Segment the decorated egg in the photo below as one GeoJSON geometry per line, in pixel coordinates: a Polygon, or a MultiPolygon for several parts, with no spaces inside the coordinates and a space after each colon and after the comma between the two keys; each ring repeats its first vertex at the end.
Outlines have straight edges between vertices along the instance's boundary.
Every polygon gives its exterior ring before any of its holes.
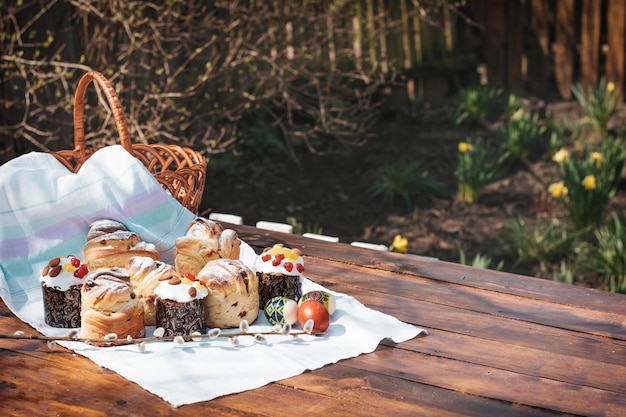
{"type": "Polygon", "coordinates": [[[301,304],[306,301],[311,300],[317,301],[321,303],[325,306],[331,316],[336,309],[336,303],[335,299],[331,293],[323,291],[312,291],[303,295],[300,299],[299,304],[301,304]]]}
{"type": "Polygon", "coordinates": [[[269,299],[264,308],[265,315],[270,323],[274,325],[282,325],[288,323],[292,325],[296,323],[298,318],[298,312],[299,308],[297,302],[284,296],[277,296],[269,299]]]}
{"type": "Polygon", "coordinates": [[[312,331],[314,332],[325,332],[328,328],[330,324],[330,315],[327,308],[320,302],[313,300],[308,300],[301,303],[298,309],[297,315],[298,321],[304,329],[305,324],[309,319],[313,320],[314,325],[312,331]]]}

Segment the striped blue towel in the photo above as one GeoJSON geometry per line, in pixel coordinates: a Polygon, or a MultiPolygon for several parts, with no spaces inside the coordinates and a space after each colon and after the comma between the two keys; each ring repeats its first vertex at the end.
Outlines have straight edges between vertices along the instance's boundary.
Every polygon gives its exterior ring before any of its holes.
{"type": "Polygon", "coordinates": [[[145,166],[120,146],[116,145],[103,148],[90,157],[77,174],[71,173],[51,155],[35,152],[23,155],[0,166],[0,295],[9,308],[24,321],[47,334],[56,332],[43,323],[41,290],[38,278],[43,267],[53,257],[71,254],[81,257],[89,224],[98,219],[111,219],[119,221],[146,241],[156,245],[165,261],[173,262],[174,239],[184,235],[189,224],[195,216],[164,191],[145,166]]]}

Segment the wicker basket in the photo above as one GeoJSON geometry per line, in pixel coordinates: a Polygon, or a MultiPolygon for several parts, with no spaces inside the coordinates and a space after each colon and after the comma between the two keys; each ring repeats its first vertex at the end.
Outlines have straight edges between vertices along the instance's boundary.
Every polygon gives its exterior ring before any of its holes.
{"type": "Polygon", "coordinates": [[[206,178],[206,161],[200,153],[191,149],[175,145],[153,144],[139,144],[131,142],[127,124],[117,95],[110,83],[101,73],[92,70],[81,77],[75,94],[74,111],[74,149],[57,151],[51,153],[72,172],[76,173],[82,165],[97,149],[86,147],[84,124],[84,100],[87,87],[91,81],[95,81],[101,88],[105,95],[113,115],[120,139],[121,146],[144,164],[162,186],[166,190],[191,212],[197,213],[200,205],[206,178]]]}

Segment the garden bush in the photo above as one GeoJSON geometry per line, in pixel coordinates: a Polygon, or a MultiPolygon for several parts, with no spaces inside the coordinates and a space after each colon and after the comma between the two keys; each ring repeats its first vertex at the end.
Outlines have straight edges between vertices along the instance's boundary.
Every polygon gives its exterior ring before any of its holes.
{"type": "MultiPolygon", "coordinates": [[[[191,147],[210,155],[232,150],[252,134],[265,139],[273,137],[282,141],[293,157],[300,148],[312,152],[322,152],[360,144],[368,135],[379,114],[380,85],[394,79],[396,73],[391,68],[384,76],[379,69],[367,70],[329,64],[321,48],[327,43],[327,25],[341,21],[354,12],[349,4],[322,7],[318,2],[308,1],[291,6],[278,0],[263,2],[192,2],[177,0],[162,2],[121,2],[114,0],[94,0],[89,2],[32,0],[0,3],[0,106],[3,161],[29,150],[72,149],[73,92],[81,75],[90,70],[100,71],[111,81],[120,98],[133,140],[146,143],[162,142],[191,147]]],[[[89,146],[116,144],[119,139],[110,114],[90,88],[86,103],[86,136],[89,146]]],[[[334,54],[337,64],[351,57],[352,50],[340,48],[334,54]]]]}

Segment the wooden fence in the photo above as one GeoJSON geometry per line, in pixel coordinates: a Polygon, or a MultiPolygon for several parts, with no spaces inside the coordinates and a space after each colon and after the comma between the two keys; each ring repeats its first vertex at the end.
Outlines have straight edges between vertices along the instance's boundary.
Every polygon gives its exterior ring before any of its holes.
{"type": "Polygon", "coordinates": [[[585,88],[596,86],[601,76],[614,83],[619,92],[624,92],[626,53],[626,0],[443,0],[439,2],[414,0],[353,0],[354,18],[335,28],[351,35],[352,45],[341,45],[337,37],[332,47],[353,49],[353,61],[349,65],[366,72],[377,68],[384,73],[390,70],[399,71],[407,82],[410,99],[417,95],[429,98],[448,95],[462,87],[477,81],[480,75],[483,83],[521,94],[531,94],[543,97],[570,99],[572,85],[579,83],[585,88]],[[434,26],[428,20],[437,22],[434,26]]]}
{"type": "Polygon", "coordinates": [[[540,94],[555,89],[563,99],[571,98],[571,86],[578,82],[584,87],[594,87],[602,76],[614,83],[620,92],[624,92],[626,16],[626,0],[468,0],[468,6],[477,23],[484,28],[483,44],[487,79],[490,85],[502,86],[512,91],[528,92],[540,94]]]}

